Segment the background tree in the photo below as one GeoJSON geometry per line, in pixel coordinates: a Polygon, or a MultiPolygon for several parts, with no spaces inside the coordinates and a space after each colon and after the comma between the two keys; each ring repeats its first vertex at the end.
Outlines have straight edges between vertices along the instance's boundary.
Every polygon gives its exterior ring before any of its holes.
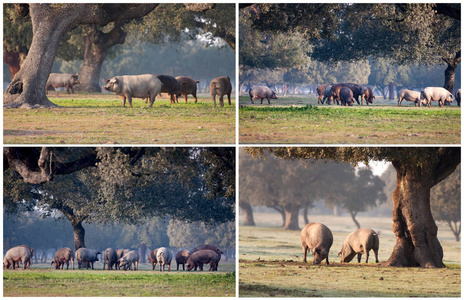
{"type": "Polygon", "coordinates": [[[446,222],[449,226],[454,235],[457,242],[460,242],[461,224],[461,181],[460,177],[461,171],[461,166],[460,164],[451,175],[431,189],[431,197],[432,214],[436,220],[446,222]]]}
{"type": "Polygon", "coordinates": [[[328,159],[355,163],[362,162],[366,163],[370,160],[384,160],[392,162],[397,172],[397,185],[392,197],[393,201],[393,231],[396,237],[396,243],[392,255],[383,265],[399,266],[444,267],[443,260],[443,251],[437,237],[437,228],[430,209],[430,189],[451,174],[460,162],[461,149],[452,147],[423,147],[417,148],[403,147],[372,147],[368,148],[358,147],[326,147],[312,148],[294,147],[284,148],[277,147],[273,148],[246,148],[248,152],[256,156],[262,156],[265,150],[280,158],[309,160],[328,159]]]}

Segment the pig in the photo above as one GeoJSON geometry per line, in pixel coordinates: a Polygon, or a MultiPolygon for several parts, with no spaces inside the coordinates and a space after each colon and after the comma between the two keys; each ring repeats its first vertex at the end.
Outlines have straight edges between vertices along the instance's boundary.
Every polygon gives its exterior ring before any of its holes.
{"type": "MultiPolygon", "coordinates": [[[[131,251],[128,249],[117,249],[116,252],[117,256],[117,260],[118,262],[120,258],[129,252],[131,251]]],[[[115,268],[119,270],[119,265],[117,262],[115,268]]]]}
{"type": "Polygon", "coordinates": [[[358,104],[359,105],[360,103],[358,99],[360,98],[358,97],[362,95],[362,87],[359,85],[351,83],[345,83],[344,85],[349,88],[352,92],[353,94],[353,98],[358,104]]]}
{"type": "Polygon", "coordinates": [[[122,106],[124,109],[127,97],[127,99],[131,108],[132,108],[132,97],[140,98],[144,99],[148,97],[150,100],[149,108],[151,108],[154,102],[156,97],[160,92],[163,85],[160,80],[155,75],[147,74],[142,75],[131,75],[117,76],[107,79],[104,89],[114,93],[118,95],[122,96],[122,106]]]}
{"type": "Polygon", "coordinates": [[[177,98],[181,95],[181,84],[175,77],[168,75],[154,75],[161,81],[162,85],[160,93],[168,93],[170,96],[170,103],[176,103],[177,98]]]}
{"type": "Polygon", "coordinates": [[[329,265],[329,252],[331,247],[333,243],[333,236],[331,230],[326,226],[320,223],[313,222],[305,225],[300,234],[300,240],[303,251],[304,257],[303,262],[307,263],[306,262],[306,258],[308,250],[312,251],[314,256],[313,265],[320,264],[322,260],[326,259],[326,264],[329,265]]]}
{"type": "Polygon", "coordinates": [[[323,104],[324,101],[321,99],[324,97],[325,89],[331,85],[325,84],[324,84],[317,86],[316,91],[316,92],[318,95],[318,104],[323,104]]]}
{"type": "Polygon", "coordinates": [[[55,269],[59,269],[63,270],[64,265],[66,264],[67,268],[68,271],[69,267],[69,262],[71,261],[73,271],[74,269],[74,257],[73,250],[67,247],[63,247],[65,248],[58,249],[55,253],[54,258],[54,260],[50,263],[55,265],[55,269]]]}
{"type": "MultiPolygon", "coordinates": [[[[192,94],[195,100],[195,103],[197,103],[197,94],[196,96],[197,90],[197,84],[201,81],[196,81],[193,79],[189,77],[185,76],[177,76],[176,79],[180,82],[181,86],[181,95],[184,95],[185,101],[186,104],[187,102],[187,95],[192,94]]],[[[176,102],[178,102],[178,97],[177,95],[176,102]]]]}
{"type": "Polygon", "coordinates": [[[182,265],[184,271],[185,269],[185,264],[190,256],[191,255],[190,251],[186,250],[181,250],[176,254],[176,258],[177,270],[179,270],[179,265],[182,265]]]}
{"type": "Polygon", "coordinates": [[[347,87],[342,87],[340,90],[339,94],[339,98],[341,102],[341,105],[346,106],[346,105],[351,106],[353,105],[353,93],[351,89],[347,87]]]}
{"type": "Polygon", "coordinates": [[[158,262],[156,257],[157,253],[157,252],[159,248],[157,248],[153,250],[149,253],[149,259],[152,265],[152,270],[155,270],[155,267],[157,263],[158,262]]]}
{"type": "Polygon", "coordinates": [[[200,250],[195,252],[191,254],[187,261],[187,271],[191,271],[195,267],[195,271],[198,266],[201,272],[202,270],[203,272],[203,264],[210,264],[209,272],[210,271],[217,271],[217,267],[216,264],[218,260],[217,255],[217,253],[212,250],[206,250],[200,250]]]}
{"type": "Polygon", "coordinates": [[[461,89],[458,89],[455,94],[455,98],[458,106],[460,106],[461,98],[461,89]]]}
{"type": "Polygon", "coordinates": [[[225,77],[218,77],[212,80],[210,84],[210,92],[212,99],[214,103],[214,107],[216,107],[216,95],[220,97],[219,98],[220,106],[223,107],[224,105],[224,101],[223,99],[224,95],[227,95],[229,105],[231,105],[231,98],[232,87],[229,76],[225,77]]]}
{"type": "Polygon", "coordinates": [[[327,102],[327,104],[331,104],[331,102],[333,99],[333,97],[332,97],[330,92],[332,87],[332,85],[330,85],[326,87],[324,91],[324,95],[322,101],[322,103],[323,105],[326,100],[327,102]]]}
{"type": "Polygon", "coordinates": [[[414,101],[416,108],[418,105],[424,104],[424,105],[428,103],[422,99],[422,103],[421,102],[421,93],[407,89],[401,89],[398,93],[398,106],[401,106],[401,102],[404,100],[409,101],[414,101]]]}
{"type": "MultiPolygon", "coordinates": [[[[31,252],[31,259],[30,263],[32,262],[32,258],[34,255],[34,249],[27,245],[19,245],[15,247],[24,247],[28,248],[31,252]]],[[[20,261],[16,261],[17,266],[19,269],[19,265],[20,261]]],[[[29,267],[30,269],[30,266],[29,267]]]]}
{"type": "Polygon", "coordinates": [[[94,268],[94,262],[99,260],[97,255],[102,253],[100,252],[92,249],[84,248],[80,248],[75,252],[77,263],[78,261],[78,268],[81,269],[83,263],[86,263],[87,267],[88,270],[89,266],[90,265],[93,270],[94,268]]]}
{"type": "Polygon", "coordinates": [[[252,104],[254,104],[253,100],[256,99],[261,99],[261,104],[263,104],[264,97],[268,100],[268,104],[270,104],[270,99],[277,99],[276,93],[266,86],[252,86],[249,91],[249,93],[250,99],[252,104]]]}
{"type": "Polygon", "coordinates": [[[30,250],[26,247],[22,246],[17,246],[8,250],[5,255],[3,261],[4,267],[8,268],[12,265],[13,269],[15,269],[15,263],[21,261],[23,264],[23,269],[30,268],[30,264],[32,256],[32,254],[30,250]]]}
{"type": "Polygon", "coordinates": [[[360,263],[363,252],[366,256],[365,262],[368,263],[369,253],[370,250],[373,250],[377,264],[379,262],[378,257],[379,241],[378,234],[373,230],[369,228],[361,228],[349,234],[345,239],[341,250],[338,254],[339,257],[341,254],[341,262],[349,262],[357,255],[358,259],[358,263],[360,263]]]}
{"type": "Polygon", "coordinates": [[[61,87],[66,87],[67,93],[70,94],[70,90],[71,90],[73,94],[74,92],[73,86],[80,84],[80,83],[78,79],[78,74],[60,73],[50,73],[49,77],[46,84],[46,91],[56,88],[61,87]]]}
{"type": "Polygon", "coordinates": [[[158,249],[157,254],[157,260],[159,264],[159,271],[161,272],[165,270],[165,265],[168,265],[168,271],[170,271],[170,266],[172,258],[171,250],[170,252],[166,247],[162,247],[158,249]]]}
{"type": "Polygon", "coordinates": [[[371,88],[367,87],[362,87],[361,90],[361,105],[363,105],[363,99],[365,99],[366,103],[366,105],[369,105],[369,103],[373,104],[373,99],[375,99],[375,97],[371,88]]]}
{"type": "Polygon", "coordinates": [[[103,268],[104,270],[106,265],[108,270],[112,270],[114,265],[117,265],[117,262],[118,260],[116,251],[112,248],[108,248],[104,251],[103,258],[103,268]]]}
{"type": "Polygon", "coordinates": [[[453,95],[449,91],[444,88],[438,87],[427,87],[422,91],[421,92],[421,99],[425,99],[427,102],[427,104],[430,108],[431,106],[432,101],[438,101],[439,105],[439,108],[443,106],[445,101],[449,102],[453,102],[453,95]]]}
{"type": "Polygon", "coordinates": [[[134,250],[132,250],[127,253],[121,257],[118,261],[119,265],[119,268],[123,267],[125,271],[126,270],[128,269],[136,271],[138,270],[139,256],[139,255],[138,251],[134,250]],[[132,267],[133,264],[133,269],[132,267]]]}
{"type": "MultiPolygon", "coordinates": [[[[208,244],[206,245],[201,245],[197,246],[193,249],[192,249],[191,253],[194,253],[200,250],[210,250],[214,251],[218,255],[218,259],[215,266],[217,272],[217,268],[220,260],[223,253],[219,248],[214,245],[208,244]]],[[[196,266],[195,269],[196,271],[196,266]]]]}

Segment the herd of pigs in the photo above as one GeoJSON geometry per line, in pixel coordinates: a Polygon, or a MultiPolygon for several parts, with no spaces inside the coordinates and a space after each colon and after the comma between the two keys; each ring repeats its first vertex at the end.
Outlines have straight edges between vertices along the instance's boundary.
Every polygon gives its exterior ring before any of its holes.
{"type": "MultiPolygon", "coordinates": [[[[106,80],[106,85],[102,88],[122,97],[122,107],[125,107],[126,99],[132,109],[132,97],[146,99],[146,104],[148,101],[151,108],[156,98],[160,93],[168,93],[170,98],[170,103],[178,103],[178,98],[183,95],[187,104],[187,95],[192,95],[197,103],[197,85],[198,81],[186,76],[179,76],[142,74],[143,75],[132,75],[116,76],[106,80]]],[[[68,93],[74,93],[74,86],[80,84],[78,74],[58,73],[50,73],[46,86],[46,91],[56,88],[64,87],[68,93]]],[[[218,77],[213,79],[210,84],[210,94],[216,108],[216,96],[219,97],[220,106],[224,107],[224,96],[227,95],[229,105],[231,105],[231,97],[232,87],[230,77],[218,77]]]]}
{"type": "MultiPolygon", "coordinates": [[[[306,225],[302,230],[300,236],[300,240],[304,256],[303,262],[306,262],[306,258],[308,250],[312,252],[314,256],[313,264],[320,264],[324,259],[329,266],[329,252],[333,242],[333,236],[331,230],[323,224],[314,222],[306,225]]],[[[369,254],[370,250],[373,250],[375,257],[376,263],[378,263],[378,256],[379,242],[378,233],[371,229],[367,228],[361,228],[347,235],[345,239],[341,250],[338,254],[341,258],[341,262],[350,262],[357,254],[358,262],[359,264],[361,261],[362,254],[365,254],[365,262],[368,263],[369,254]]]]}
{"type": "MultiPolygon", "coordinates": [[[[175,257],[178,271],[181,264],[184,271],[187,264],[187,271],[196,270],[198,268],[203,272],[203,265],[209,264],[209,271],[217,271],[219,262],[223,253],[219,248],[213,245],[200,245],[191,250],[182,250],[177,253],[175,257]]],[[[138,270],[139,258],[139,254],[137,250],[107,248],[102,255],[103,269],[113,270],[117,270],[121,269],[126,270],[138,270]]],[[[23,269],[30,268],[31,260],[33,253],[33,249],[26,245],[19,245],[8,250],[4,257],[3,266],[8,269],[11,265],[14,270],[16,265],[19,267],[19,262],[23,262],[23,269]]],[[[161,247],[151,251],[148,256],[152,266],[152,270],[155,270],[156,264],[159,264],[159,271],[164,272],[167,265],[169,272],[171,268],[172,254],[170,250],[165,247],[161,247]]],[[[98,255],[102,253],[93,249],[83,248],[79,248],[75,253],[75,258],[77,261],[79,269],[86,267],[94,269],[94,262],[98,261],[98,255]]],[[[54,260],[50,263],[56,267],[54,268],[63,270],[65,263],[68,270],[70,261],[74,271],[74,252],[69,248],[65,247],[55,251],[54,260]]]]}
{"type": "MultiPolygon", "coordinates": [[[[365,99],[366,105],[372,104],[375,97],[371,88],[351,83],[341,83],[339,84],[331,85],[327,84],[319,85],[316,90],[318,97],[318,104],[331,103],[336,101],[337,105],[352,106],[355,101],[362,106],[365,99]]],[[[398,94],[398,106],[400,106],[403,100],[415,102],[415,106],[425,105],[431,107],[432,101],[438,101],[439,106],[442,107],[445,102],[453,102],[453,95],[446,89],[439,87],[427,87],[420,92],[405,89],[401,89],[398,94]]],[[[270,99],[277,99],[276,93],[266,86],[252,86],[249,90],[250,99],[252,104],[254,104],[253,100],[260,99],[262,105],[264,99],[268,99],[268,104],[270,104],[270,99]]],[[[455,94],[455,98],[458,106],[460,106],[461,98],[461,89],[458,89],[455,94]]]]}

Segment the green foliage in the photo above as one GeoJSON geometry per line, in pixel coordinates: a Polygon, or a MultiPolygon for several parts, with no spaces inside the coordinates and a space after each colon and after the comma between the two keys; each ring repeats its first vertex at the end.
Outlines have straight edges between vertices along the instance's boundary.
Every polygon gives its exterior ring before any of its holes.
{"type": "Polygon", "coordinates": [[[20,52],[27,53],[27,49],[29,48],[32,41],[32,24],[29,16],[25,17],[19,15],[15,10],[15,4],[9,3],[5,3],[3,6],[3,43],[4,51],[15,52],[20,52]]]}

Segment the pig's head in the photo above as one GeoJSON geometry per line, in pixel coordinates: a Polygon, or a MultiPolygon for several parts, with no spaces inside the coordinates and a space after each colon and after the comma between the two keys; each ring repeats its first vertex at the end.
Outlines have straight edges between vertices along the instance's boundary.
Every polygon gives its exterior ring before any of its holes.
{"type": "Polygon", "coordinates": [[[276,93],[273,91],[272,94],[271,99],[277,99],[276,93]]]}
{"type": "Polygon", "coordinates": [[[78,74],[73,75],[71,77],[71,81],[73,85],[77,85],[81,83],[79,82],[78,78],[78,74]]]}
{"type": "Polygon", "coordinates": [[[322,261],[328,257],[328,253],[326,249],[318,248],[313,248],[312,251],[314,256],[313,265],[317,265],[321,263],[322,261]]]}
{"type": "Polygon", "coordinates": [[[114,78],[111,78],[106,81],[106,86],[105,84],[104,89],[109,91],[112,92],[116,93],[120,92],[121,88],[121,84],[117,78],[113,77],[114,78]]]}
{"type": "Polygon", "coordinates": [[[339,252],[337,256],[340,256],[341,254],[341,261],[339,262],[344,262],[348,263],[349,262],[356,256],[356,252],[346,243],[344,243],[344,244],[340,252],[339,252]]]}
{"type": "Polygon", "coordinates": [[[191,271],[195,266],[193,262],[189,259],[187,262],[187,271],[191,271]]]}

